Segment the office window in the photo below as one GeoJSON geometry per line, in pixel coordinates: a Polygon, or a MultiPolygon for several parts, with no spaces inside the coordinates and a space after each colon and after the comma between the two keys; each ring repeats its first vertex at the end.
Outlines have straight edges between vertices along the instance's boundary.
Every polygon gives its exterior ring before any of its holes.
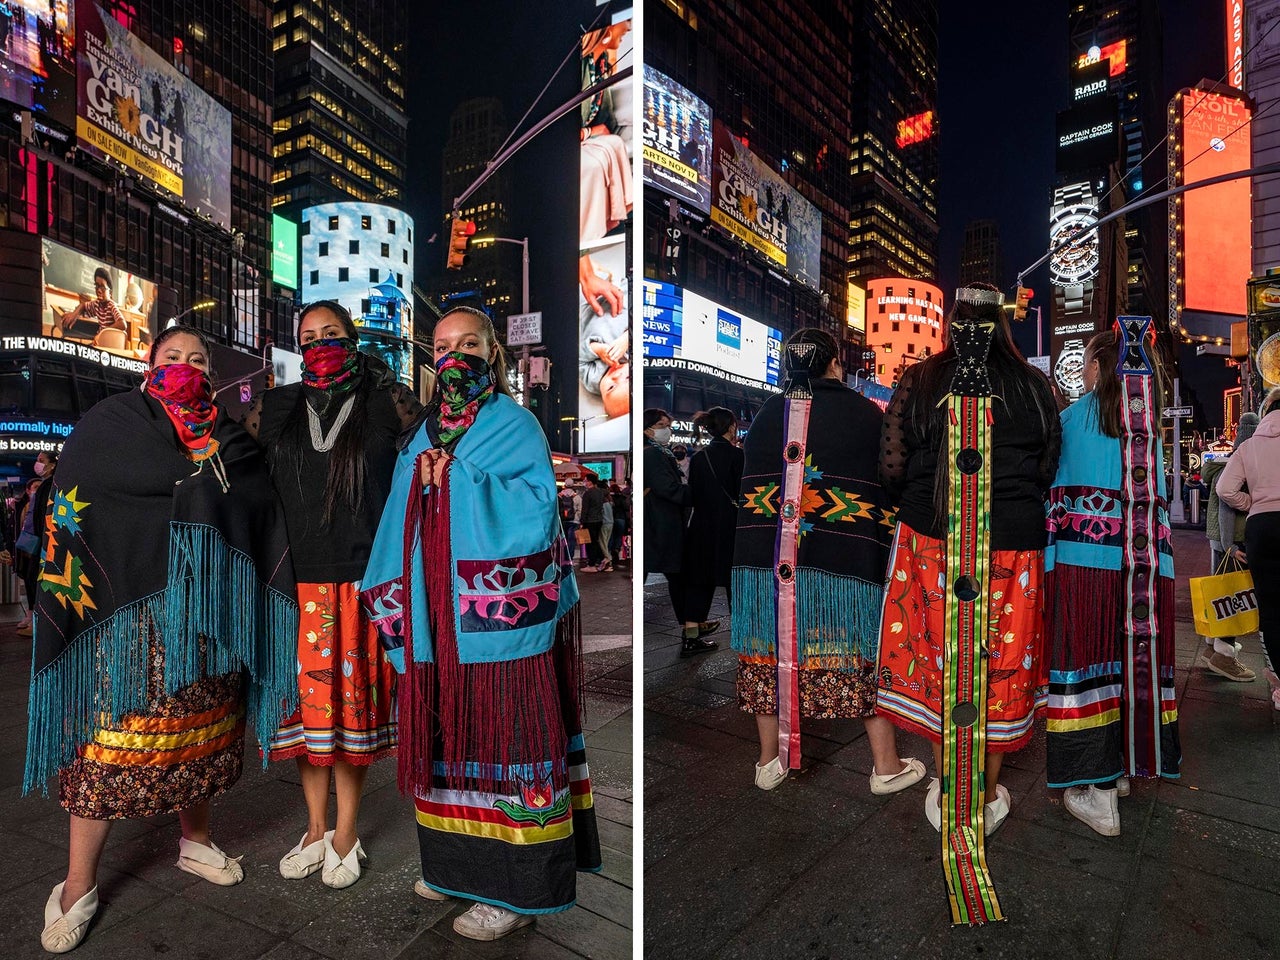
{"type": "Polygon", "coordinates": [[[310,228],[311,224],[309,220],[303,222],[300,226],[300,236],[308,236],[310,233],[310,228]]]}
{"type": "Polygon", "coordinates": [[[369,268],[369,281],[372,283],[377,283],[379,279],[379,272],[377,268],[369,268]]]}
{"type": "Polygon", "coordinates": [[[389,258],[390,254],[390,248],[388,243],[381,243],[380,254],[383,258],[389,258]]]}
{"type": "Polygon", "coordinates": [[[402,255],[403,261],[406,265],[409,262],[408,257],[407,249],[402,249],[402,255]]]}
{"type": "Polygon", "coordinates": [[[920,332],[920,325],[917,323],[912,323],[912,333],[918,335],[920,332]]]}
{"type": "Polygon", "coordinates": [[[397,287],[403,287],[403,275],[397,272],[396,277],[396,283],[397,287]]]}
{"type": "Polygon", "coordinates": [[[356,240],[351,240],[349,243],[349,254],[359,254],[360,250],[360,241],[356,240]]]}
{"type": "Polygon", "coordinates": [[[892,324],[892,332],[899,332],[900,326],[900,322],[894,321],[892,324]]]}
{"type": "Polygon", "coordinates": [[[318,256],[323,257],[328,256],[329,252],[329,243],[326,241],[321,241],[318,245],[318,256]]]}
{"type": "Polygon", "coordinates": [[[371,216],[367,215],[362,215],[361,220],[361,226],[362,230],[371,230],[371,216]]]}
{"type": "Polygon", "coordinates": [[[394,220],[388,219],[388,233],[395,235],[396,231],[396,223],[394,220]]]}
{"type": "Polygon", "coordinates": [[[338,278],[339,282],[345,282],[349,280],[349,267],[340,267],[338,271],[338,278]]]}
{"type": "Polygon", "coordinates": [[[872,333],[879,333],[879,322],[873,322],[872,327],[872,333]]]}
{"type": "Polygon", "coordinates": [[[340,218],[336,216],[330,216],[328,220],[330,230],[339,230],[340,218]]]}
{"type": "Polygon", "coordinates": [[[361,311],[362,315],[368,315],[371,311],[371,300],[365,297],[361,302],[361,311]]]}
{"type": "Polygon", "coordinates": [[[310,285],[318,285],[319,281],[319,270],[311,270],[309,280],[310,285]]]}

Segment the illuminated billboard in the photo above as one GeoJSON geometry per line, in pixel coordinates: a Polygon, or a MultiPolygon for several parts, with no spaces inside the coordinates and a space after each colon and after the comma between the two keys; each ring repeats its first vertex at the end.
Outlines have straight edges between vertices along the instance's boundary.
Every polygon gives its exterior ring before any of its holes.
{"type": "Polygon", "coordinates": [[[186,206],[227,230],[230,226],[231,113],[90,0],[81,0],[75,11],[79,47],[76,132],[78,146],[98,158],[119,161],[156,187],[181,199],[186,206]]]}
{"type": "Polygon", "coordinates": [[[819,288],[822,217],[820,211],[740,142],[719,120],[713,121],[712,222],[755,250],[805,285],[815,290],[819,288]]]}
{"type": "Polygon", "coordinates": [[[1076,103],[1109,93],[1111,87],[1109,71],[1109,65],[1103,62],[1073,67],[1071,72],[1072,102],[1076,103]]]}
{"type": "Polygon", "coordinates": [[[850,329],[860,332],[865,331],[866,308],[866,289],[848,280],[847,285],[847,313],[846,317],[847,325],[850,329]]]}
{"type": "Polygon", "coordinates": [[[1077,58],[1076,67],[1081,67],[1100,62],[1106,62],[1109,68],[1108,72],[1110,77],[1114,78],[1124,74],[1127,67],[1127,40],[1121,40],[1102,47],[1094,46],[1077,58]]]}
{"type": "MultiPolygon", "coordinates": [[[[578,453],[624,452],[630,448],[631,369],[630,288],[631,265],[626,254],[634,204],[632,174],[634,107],[630,82],[613,86],[582,104],[580,119],[580,227],[578,249],[578,331],[577,402],[579,426],[578,453]]],[[[620,19],[582,36],[580,47],[583,90],[614,74],[619,65],[631,62],[634,42],[631,19],[620,19]]]]}
{"type": "Polygon", "coordinates": [[[1057,115],[1057,134],[1056,167],[1058,172],[1074,172],[1105,167],[1120,156],[1120,129],[1117,98],[1111,95],[1088,98],[1057,115]]]}
{"type": "MultiPolygon", "coordinates": [[[[1189,191],[1173,202],[1177,242],[1173,260],[1179,312],[1243,316],[1247,313],[1247,284],[1252,272],[1251,185],[1248,177],[1189,191]]],[[[1239,96],[1202,90],[1186,90],[1175,101],[1174,171],[1178,184],[1187,184],[1228,173],[1247,170],[1251,165],[1250,108],[1239,96]]],[[[1177,317],[1178,326],[1186,328],[1189,318],[1177,317]]]]}
{"type": "Polygon", "coordinates": [[[273,282],[281,286],[296,290],[298,286],[298,228],[296,224],[273,213],[272,222],[272,236],[273,240],[272,263],[273,282]]]}
{"type": "Polygon", "coordinates": [[[649,366],[677,366],[709,373],[737,383],[777,386],[780,378],[781,331],[744,315],[706,297],[667,283],[644,280],[644,355],[649,366]],[[652,361],[678,361],[665,364],[652,361]]]}
{"type": "Polygon", "coordinates": [[[710,213],[711,191],[711,148],[712,115],[708,104],[680,85],[645,63],[644,68],[643,158],[643,185],[658,188],[706,214],[710,213]]]}
{"type": "Polygon", "coordinates": [[[931,109],[898,121],[895,142],[899,149],[914,144],[922,142],[932,137],[934,132],[934,113],[931,109]]]}
{"type": "Polygon", "coordinates": [[[943,294],[938,286],[921,280],[899,277],[868,280],[866,296],[866,346],[877,352],[876,374],[884,384],[897,380],[905,366],[942,350],[942,329],[945,316],[943,294]]]}
{"type": "Polygon", "coordinates": [[[156,309],[157,287],[154,283],[42,237],[43,308],[40,333],[51,341],[63,341],[70,355],[99,360],[106,365],[139,373],[145,372],[147,358],[157,327],[156,309]]]}
{"type": "Polygon", "coordinates": [[[1239,90],[1244,90],[1243,8],[1243,0],[1226,0],[1225,6],[1226,24],[1225,38],[1226,44],[1226,70],[1227,81],[1230,86],[1239,90]]]}
{"type": "Polygon", "coordinates": [[[76,48],[74,0],[7,0],[0,11],[0,92],[0,97],[70,130],[75,126],[76,48]]]}

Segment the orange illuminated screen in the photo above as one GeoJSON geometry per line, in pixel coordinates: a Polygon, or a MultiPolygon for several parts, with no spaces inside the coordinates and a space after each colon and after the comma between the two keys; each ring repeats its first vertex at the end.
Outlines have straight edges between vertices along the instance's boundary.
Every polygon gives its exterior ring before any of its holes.
{"type": "Polygon", "coordinates": [[[1077,66],[1082,67],[1094,62],[1109,60],[1109,76],[1113,78],[1123,75],[1127,66],[1127,40],[1121,40],[1100,48],[1100,56],[1095,60],[1091,59],[1087,53],[1079,55],[1077,66]]]}
{"type": "MultiPolygon", "coordinates": [[[[1182,242],[1183,305],[1186,309],[1242,316],[1246,314],[1246,285],[1251,273],[1251,193],[1249,177],[1183,193],[1183,219],[1182,242]]],[[[1182,155],[1184,165],[1182,183],[1189,184],[1222,174],[1247,170],[1251,163],[1249,109],[1241,99],[1194,90],[1183,96],[1182,155]]]]}
{"type": "Polygon", "coordinates": [[[867,285],[865,304],[865,345],[877,352],[877,364],[885,366],[880,382],[887,384],[898,378],[903,367],[942,350],[942,329],[944,318],[943,293],[938,286],[921,280],[898,277],[871,279],[867,285]]]}
{"type": "Polygon", "coordinates": [[[924,141],[933,135],[933,111],[929,110],[898,121],[896,143],[899,148],[924,141]]]}

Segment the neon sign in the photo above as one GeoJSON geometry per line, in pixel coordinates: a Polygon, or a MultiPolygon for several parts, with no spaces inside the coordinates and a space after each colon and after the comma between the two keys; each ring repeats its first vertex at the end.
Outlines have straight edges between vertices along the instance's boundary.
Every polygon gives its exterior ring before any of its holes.
{"type": "Polygon", "coordinates": [[[934,111],[930,110],[900,120],[897,125],[896,145],[901,148],[929,139],[933,134],[934,111]]]}

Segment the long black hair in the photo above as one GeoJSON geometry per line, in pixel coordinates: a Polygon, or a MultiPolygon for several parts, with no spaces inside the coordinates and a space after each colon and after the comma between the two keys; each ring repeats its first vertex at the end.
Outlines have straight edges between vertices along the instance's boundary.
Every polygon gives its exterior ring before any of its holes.
{"type": "MultiPolygon", "coordinates": [[[[1039,417],[1043,436],[1049,438],[1052,423],[1058,416],[1051,389],[1043,373],[1026,362],[1015,344],[1002,306],[996,303],[978,304],[956,301],[947,320],[948,325],[965,321],[994,321],[995,327],[986,364],[993,391],[992,403],[1001,403],[1009,410],[1035,409],[1039,417]]],[[[904,429],[909,443],[922,447],[933,446],[938,449],[938,468],[934,477],[934,505],[937,522],[944,525],[950,506],[950,466],[948,454],[948,405],[939,403],[949,389],[956,364],[956,351],[950,339],[943,350],[919,363],[903,377],[910,389],[904,415],[904,429]]],[[[1047,441],[1040,462],[1040,474],[1048,474],[1050,454],[1047,441]]],[[[997,290],[989,284],[972,284],[983,289],[997,290]]]]}
{"type": "MultiPolygon", "coordinates": [[[[351,395],[353,406],[328,455],[328,467],[321,516],[323,525],[329,525],[338,509],[348,510],[358,516],[363,508],[367,468],[366,449],[370,397],[376,391],[388,389],[395,380],[394,374],[385,364],[363,353],[358,353],[358,382],[351,395]]],[[[303,490],[302,478],[306,450],[311,444],[307,408],[310,398],[318,400],[316,415],[323,419],[335,405],[339,408],[348,398],[304,387],[298,390],[297,397],[282,426],[279,442],[270,451],[269,462],[273,473],[281,477],[291,474],[300,495],[303,490]]],[[[358,330],[348,310],[336,300],[320,300],[307,305],[298,317],[299,329],[307,315],[321,309],[327,309],[337,317],[347,338],[358,340],[358,330]]]]}

